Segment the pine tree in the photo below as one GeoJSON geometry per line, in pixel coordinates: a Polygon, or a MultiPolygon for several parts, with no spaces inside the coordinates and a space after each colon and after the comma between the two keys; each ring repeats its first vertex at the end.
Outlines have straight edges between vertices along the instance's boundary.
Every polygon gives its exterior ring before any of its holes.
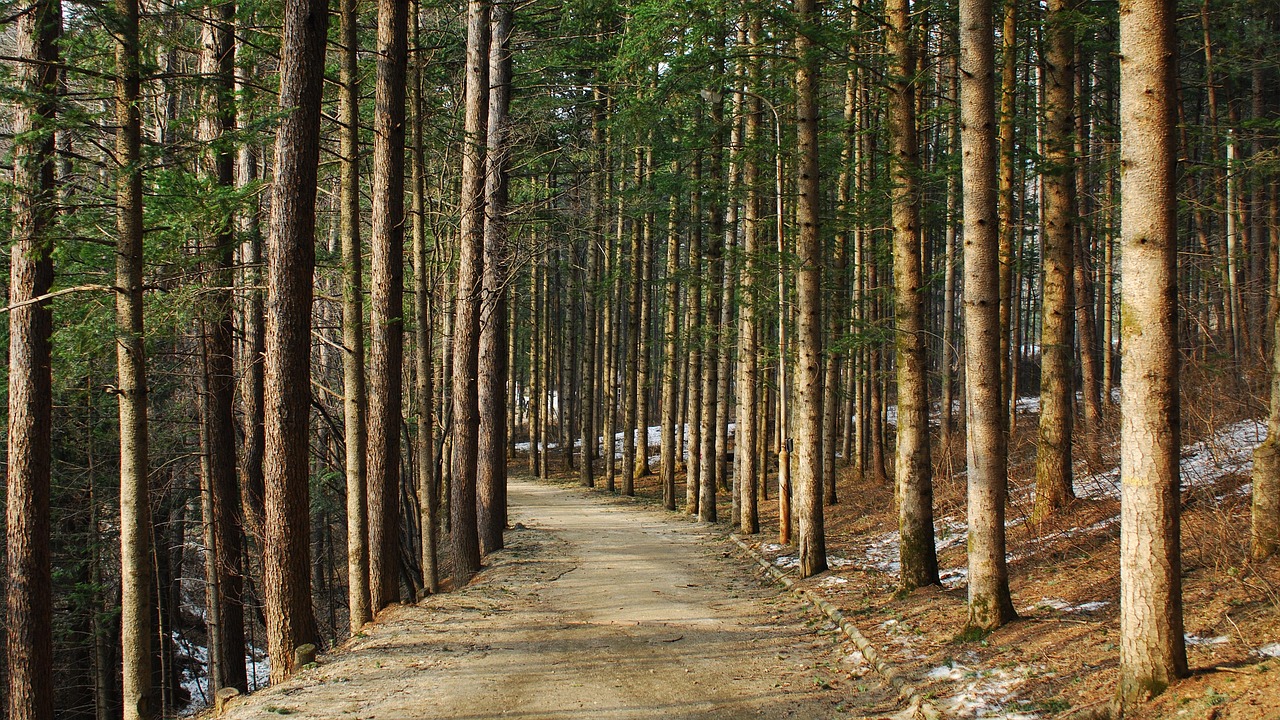
{"type": "Polygon", "coordinates": [[[1121,628],[1118,696],[1122,706],[1144,701],[1187,673],[1182,614],[1179,475],[1180,443],[1176,252],[1177,244],[1174,113],[1175,85],[1174,3],[1169,0],[1133,0],[1120,13],[1121,259],[1123,321],[1121,329],[1122,423],[1120,441],[1121,467],[1121,628]]]}

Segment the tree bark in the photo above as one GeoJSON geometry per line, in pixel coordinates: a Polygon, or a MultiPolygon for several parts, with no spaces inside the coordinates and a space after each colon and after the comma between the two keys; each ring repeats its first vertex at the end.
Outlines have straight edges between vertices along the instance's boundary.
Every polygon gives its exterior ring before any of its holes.
{"type": "Polygon", "coordinates": [[[1076,197],[1072,136],[1074,131],[1074,33],[1070,24],[1074,21],[1072,0],[1050,0],[1046,17],[1047,48],[1045,55],[1045,164],[1041,179],[1044,190],[1043,277],[1040,414],[1036,463],[1035,519],[1044,519],[1073,500],[1071,454],[1073,386],[1073,256],[1075,243],[1076,197]]]}
{"type": "Polygon", "coordinates": [[[373,614],[399,600],[399,553],[400,435],[403,373],[403,330],[404,165],[407,43],[407,3],[402,0],[379,0],[377,24],[377,74],[375,92],[371,245],[370,344],[367,469],[370,610],[373,614]]]}
{"type": "MultiPolygon", "coordinates": [[[[655,259],[654,236],[655,213],[647,208],[643,215],[640,256],[635,260],[638,264],[640,297],[638,327],[639,334],[636,341],[637,356],[635,438],[636,453],[634,466],[636,479],[650,474],[648,458],[648,424],[650,416],[649,396],[652,382],[651,375],[653,336],[652,329],[652,282],[655,259]]],[[[650,134],[649,147],[645,148],[643,169],[644,183],[648,192],[653,192],[652,174],[653,160],[652,137],[650,134]]]]}
{"type": "MultiPolygon", "coordinates": [[[[209,279],[214,287],[208,295],[210,306],[202,323],[202,343],[205,360],[206,392],[201,405],[211,515],[205,519],[212,525],[212,546],[205,549],[212,554],[214,578],[208,578],[210,588],[216,589],[216,612],[210,613],[219,620],[219,642],[210,644],[210,658],[217,657],[218,674],[212,678],[211,691],[227,688],[247,691],[244,657],[243,580],[242,571],[242,528],[236,470],[234,400],[233,298],[231,290],[235,243],[233,219],[229,213],[216,218],[211,247],[204,250],[211,257],[209,279]]],[[[213,81],[205,90],[201,137],[213,150],[209,170],[215,183],[228,192],[236,185],[234,161],[230,148],[219,146],[225,135],[235,127],[235,56],[232,28],[236,6],[229,1],[207,9],[202,34],[201,72],[213,81]]]]}
{"type": "MultiPolygon", "coordinates": [[[[634,480],[636,472],[637,428],[638,357],[640,352],[640,310],[643,279],[642,275],[643,257],[642,221],[640,217],[633,217],[630,229],[627,319],[627,328],[625,338],[625,364],[624,375],[622,462],[621,493],[628,496],[634,495],[634,480]]],[[[639,194],[644,186],[644,149],[638,146],[634,150],[633,182],[635,191],[639,194]]]]}
{"type": "Polygon", "coordinates": [[[1016,406],[1016,363],[1012,354],[1017,351],[1013,338],[1017,331],[1017,314],[1018,306],[1014,284],[1014,246],[1020,241],[1021,219],[1015,216],[1015,131],[1017,87],[1016,63],[1017,57],[1017,26],[1018,2],[1009,2],[1004,5],[1001,45],[1001,75],[998,128],[999,139],[998,184],[999,259],[1000,265],[999,291],[1000,311],[1000,356],[1003,400],[1009,420],[1006,424],[1007,432],[1012,433],[1014,426],[1013,420],[1016,406]]]}
{"type": "Polygon", "coordinates": [[[795,37],[795,52],[800,61],[795,74],[798,162],[796,222],[798,229],[796,239],[798,316],[795,420],[797,456],[794,499],[798,521],[798,551],[801,577],[808,577],[827,570],[823,511],[821,359],[822,347],[822,306],[821,302],[822,248],[819,224],[819,148],[818,144],[819,98],[818,47],[813,36],[820,27],[821,19],[815,0],[797,0],[794,7],[798,31],[795,37]]]}
{"type": "Polygon", "coordinates": [[[601,374],[601,341],[598,336],[600,273],[600,248],[598,244],[606,235],[606,193],[604,108],[603,87],[597,83],[593,88],[592,121],[592,146],[598,164],[592,175],[592,208],[591,229],[586,241],[587,268],[583,296],[585,326],[583,332],[586,344],[581,359],[581,449],[580,483],[585,487],[595,487],[595,461],[598,438],[596,404],[601,398],[595,390],[601,374]]]}
{"type": "Polygon", "coordinates": [[[1254,468],[1252,472],[1251,541],[1250,555],[1255,560],[1264,560],[1280,552],[1280,314],[1274,318],[1271,366],[1271,392],[1268,422],[1268,430],[1266,438],[1253,454],[1254,468]]]}
{"type": "Polygon", "coordinates": [[[759,164],[756,143],[760,134],[761,116],[761,102],[754,94],[759,84],[759,50],[761,22],[757,17],[748,17],[748,41],[747,78],[752,94],[748,95],[744,130],[743,183],[746,193],[743,210],[743,237],[742,296],[739,307],[737,399],[735,454],[740,499],[739,530],[747,535],[759,533],[759,456],[756,449],[761,434],[759,383],[760,377],[757,308],[760,301],[759,278],[761,273],[759,164]]]}
{"type": "MultiPolygon", "coordinates": [[[[239,474],[243,528],[259,549],[262,545],[263,497],[263,459],[265,440],[263,426],[263,357],[265,344],[263,306],[264,299],[262,263],[263,253],[259,206],[256,201],[239,218],[239,228],[242,235],[241,252],[241,283],[245,289],[241,308],[242,344],[240,356],[240,391],[242,443],[240,457],[239,474]]],[[[259,174],[258,147],[251,143],[245,143],[240,148],[237,166],[237,186],[241,191],[257,182],[259,174]]],[[[238,123],[246,128],[250,123],[249,104],[252,69],[239,62],[236,72],[237,95],[246,100],[237,105],[238,123]]]]}
{"type": "Polygon", "coordinates": [[[893,246],[895,294],[898,425],[897,458],[895,468],[901,539],[901,586],[907,590],[939,582],[933,529],[932,470],[930,459],[921,261],[919,237],[919,167],[915,109],[916,54],[907,0],[888,0],[885,9],[888,25],[886,45],[890,56],[889,124],[891,152],[893,246]]]}
{"type": "Polygon", "coordinates": [[[467,4],[466,96],[463,146],[460,245],[453,353],[452,389],[454,412],[452,430],[454,439],[451,495],[452,535],[455,589],[462,587],[481,566],[476,506],[479,418],[477,378],[484,254],[484,197],[489,81],[490,6],[486,0],[469,0],[467,4]]]}
{"type": "Polygon", "coordinates": [[[116,54],[116,157],[119,167],[117,190],[116,310],[117,314],[117,389],[120,457],[121,629],[124,720],[148,720],[161,712],[154,693],[152,671],[153,624],[151,593],[152,574],[150,504],[148,482],[147,397],[143,315],[143,206],[140,155],[141,136],[140,103],[139,5],[136,0],[114,0],[118,20],[116,54]]]}
{"type": "MultiPolygon", "coordinates": [[[[660,482],[662,487],[664,508],[671,511],[676,511],[677,432],[683,431],[677,428],[679,395],[679,355],[678,351],[680,307],[679,300],[679,288],[680,284],[679,193],[673,192],[670,198],[666,260],[664,334],[664,361],[663,365],[660,464],[660,482]]],[[[672,161],[672,175],[678,177],[680,173],[678,162],[672,161]]]]}
{"type": "MultiPolygon", "coordinates": [[[[415,366],[414,379],[417,423],[414,445],[418,457],[416,483],[422,537],[421,558],[424,593],[435,594],[439,592],[438,546],[440,511],[440,489],[436,475],[435,422],[434,345],[432,291],[428,278],[430,267],[426,233],[426,204],[424,131],[423,78],[421,60],[417,59],[412,66],[409,90],[413,119],[412,131],[413,191],[412,253],[414,266],[415,366]]],[[[421,49],[418,14],[419,4],[415,3],[411,9],[414,49],[421,49]]]]}
{"type": "Polygon", "coordinates": [[[315,223],[320,113],[329,6],[325,0],[286,0],[283,16],[279,106],[285,110],[277,133],[267,263],[266,349],[264,417],[265,435],[264,606],[272,683],[283,682],[298,670],[294,649],[317,641],[310,586],[309,449],[309,390],[310,362],[315,223]]]}
{"type": "Polygon", "coordinates": [[[1001,373],[1000,228],[996,215],[996,120],[994,114],[994,64],[993,9],[991,0],[964,0],[960,5],[960,113],[964,226],[964,306],[965,364],[969,546],[969,625],[992,630],[1017,617],[1009,593],[1006,559],[1005,512],[1008,482],[1003,377],[1001,373]]]}
{"type": "Polygon", "coordinates": [[[687,335],[689,365],[685,376],[688,385],[685,433],[687,431],[686,498],[685,513],[698,516],[700,509],[700,491],[701,463],[703,462],[701,424],[698,419],[702,401],[702,373],[704,337],[701,325],[703,307],[702,300],[702,211],[703,199],[702,174],[703,160],[701,151],[695,151],[692,170],[693,189],[690,212],[691,224],[689,238],[689,284],[686,316],[689,324],[687,335]]]}
{"type": "Polygon", "coordinates": [[[502,549],[504,531],[507,521],[505,437],[506,393],[506,343],[508,316],[506,293],[508,260],[506,219],[508,187],[508,113],[511,89],[511,51],[509,47],[513,9],[511,0],[494,0],[491,13],[489,60],[489,100],[487,130],[482,315],[478,371],[479,437],[477,476],[477,517],[481,549],[486,554],[502,549]]]}
{"type": "Polygon", "coordinates": [[[357,63],[358,0],[342,0],[340,35],[342,45],[339,105],[341,172],[339,205],[343,279],[342,331],[343,337],[345,470],[346,478],[349,627],[352,635],[373,618],[370,606],[368,530],[366,392],[363,310],[363,277],[360,229],[359,146],[359,79],[357,63]]]}
{"type": "Polygon", "coordinates": [[[1181,591],[1179,484],[1180,439],[1177,322],[1176,144],[1174,135],[1175,9],[1170,0],[1131,0],[1120,11],[1121,242],[1122,307],[1121,542],[1121,627],[1118,700],[1126,707],[1162,692],[1172,681],[1187,674],[1181,591]]]}
{"type": "Polygon", "coordinates": [[[17,79],[24,94],[13,117],[13,229],[10,274],[7,489],[5,530],[7,557],[5,659],[7,674],[7,717],[16,720],[52,720],[54,712],[53,651],[50,527],[52,408],[51,350],[52,314],[47,302],[30,302],[48,293],[53,281],[51,226],[59,209],[55,176],[55,125],[59,81],[57,69],[62,22],[61,0],[36,0],[17,22],[17,79]]]}

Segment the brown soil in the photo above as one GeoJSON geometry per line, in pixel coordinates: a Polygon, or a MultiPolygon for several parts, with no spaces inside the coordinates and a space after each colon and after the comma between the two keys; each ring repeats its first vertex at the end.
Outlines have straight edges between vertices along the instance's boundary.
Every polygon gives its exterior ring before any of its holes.
{"type": "Polygon", "coordinates": [[[237,702],[226,715],[236,719],[292,715],[302,718],[747,718],[885,716],[901,710],[893,693],[861,663],[850,642],[790,596],[754,577],[749,562],[730,551],[722,528],[687,523],[670,515],[572,488],[512,478],[509,547],[489,558],[489,565],[468,587],[411,605],[390,607],[362,632],[292,680],[237,702]]]}
{"type": "MultiPolygon", "coordinates": [[[[898,529],[891,487],[862,480],[849,468],[838,471],[839,504],[825,507],[829,557],[851,561],[798,585],[819,593],[843,611],[948,717],[1061,718],[1090,717],[1105,710],[1114,695],[1118,659],[1119,547],[1118,502],[1111,499],[1079,500],[1060,515],[1036,526],[1016,521],[1029,515],[1036,416],[1020,417],[1019,434],[1011,448],[1011,486],[1009,546],[1012,595],[1021,619],[987,636],[967,633],[966,587],[962,576],[943,587],[926,588],[903,597],[896,593],[897,577],[867,562],[867,545],[898,529]]],[[[1280,641],[1280,561],[1251,564],[1245,560],[1249,523],[1249,494],[1239,491],[1248,478],[1227,475],[1209,487],[1185,491],[1182,517],[1185,632],[1212,642],[1187,646],[1191,676],[1127,717],[1149,720],[1168,718],[1280,719],[1280,659],[1261,656],[1256,649],[1280,641]]],[[[964,454],[958,450],[950,479],[941,471],[945,463],[935,456],[935,518],[942,534],[965,526],[964,454]]],[[[794,548],[778,548],[776,490],[770,486],[770,501],[761,503],[763,533],[748,540],[769,559],[795,555],[794,548]]],[[[962,535],[939,554],[941,570],[965,568],[965,545],[962,535]]],[[[1103,443],[1091,468],[1082,463],[1078,472],[1097,472],[1115,465],[1115,444],[1103,443]]],[[[1225,420],[1184,431],[1184,443],[1202,437],[1225,420]]],[[[653,477],[640,482],[637,493],[652,499],[661,493],[653,477]]],[[[720,517],[730,516],[725,498],[720,517]]]]}

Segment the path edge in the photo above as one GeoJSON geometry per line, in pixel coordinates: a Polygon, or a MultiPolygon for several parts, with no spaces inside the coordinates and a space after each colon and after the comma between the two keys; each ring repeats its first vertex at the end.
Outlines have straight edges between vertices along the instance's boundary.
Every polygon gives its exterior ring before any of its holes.
{"type": "Polygon", "coordinates": [[[727,536],[747,555],[765,570],[768,575],[798,598],[816,608],[829,618],[854,644],[874,671],[886,680],[897,690],[899,698],[906,701],[912,717],[928,720],[940,720],[942,714],[932,702],[924,697],[914,685],[892,664],[884,659],[883,655],[840,610],[824,598],[804,588],[798,587],[791,577],[777,568],[734,532],[727,536]]]}

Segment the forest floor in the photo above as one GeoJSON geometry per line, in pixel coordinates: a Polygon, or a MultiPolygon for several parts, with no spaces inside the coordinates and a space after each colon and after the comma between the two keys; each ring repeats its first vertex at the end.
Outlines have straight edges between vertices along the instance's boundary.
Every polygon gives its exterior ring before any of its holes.
{"type": "Polygon", "coordinates": [[[867,672],[851,642],[796,599],[759,580],[750,562],[731,550],[723,528],[680,521],[666,513],[570,487],[513,477],[510,486],[511,524],[506,548],[490,556],[483,572],[462,590],[433,596],[416,605],[392,606],[362,631],[295,678],[235,702],[224,717],[238,719],[293,715],[299,718],[522,718],[559,719],[888,717],[903,710],[890,686],[867,672]]]}
{"type": "MultiPolygon", "coordinates": [[[[1020,619],[991,634],[967,632],[965,476],[962,447],[951,458],[935,455],[935,525],[942,584],[903,595],[897,592],[898,531],[891,482],[875,483],[843,467],[838,473],[839,503],[824,508],[830,571],[796,583],[838,607],[886,657],[949,718],[1006,718],[1011,720],[1102,717],[1113,697],[1117,674],[1119,629],[1119,520],[1116,411],[1110,407],[1107,424],[1087,446],[1078,436],[1076,463],[1076,502],[1040,524],[1031,523],[1037,409],[1032,402],[1021,416],[1010,450],[1011,489],[1007,521],[1009,569],[1013,600],[1020,619]]],[[[1267,428],[1243,412],[1227,412],[1225,402],[1193,403],[1183,422],[1183,567],[1184,621],[1191,676],[1127,717],[1149,720],[1166,718],[1280,720],[1280,561],[1247,562],[1251,455],[1267,428]]],[[[778,545],[776,487],[761,504],[762,534],[744,539],[778,568],[794,573],[796,548],[778,545]]],[[[656,502],[662,491],[651,475],[636,483],[641,501],[656,502]]],[[[729,492],[721,492],[719,517],[730,517],[729,492]]]]}

